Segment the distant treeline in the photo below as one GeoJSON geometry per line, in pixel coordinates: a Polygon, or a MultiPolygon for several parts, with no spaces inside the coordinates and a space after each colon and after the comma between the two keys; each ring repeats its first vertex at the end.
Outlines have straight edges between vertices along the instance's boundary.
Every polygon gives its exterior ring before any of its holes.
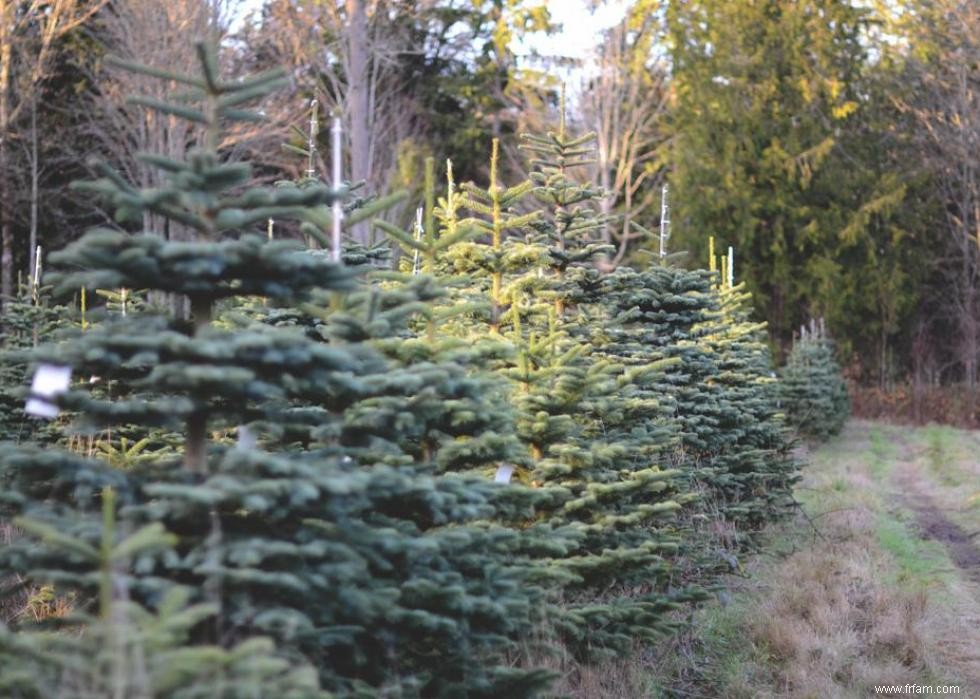
{"type": "MultiPolygon", "coordinates": [[[[617,247],[611,263],[642,261],[641,252],[655,248],[662,183],[672,186],[672,250],[689,249],[691,260],[704,260],[708,234],[735,248],[759,318],[768,322],[774,349],[783,356],[802,322],[822,316],[853,379],[884,388],[905,379],[921,385],[960,383],[975,389],[980,341],[980,189],[977,145],[980,132],[980,8],[971,0],[902,0],[864,8],[839,0],[746,3],[723,0],[634,0],[622,22],[605,32],[581,74],[586,84],[568,86],[570,121],[598,133],[598,159],[586,176],[608,190],[602,211],[615,216],[595,237],[617,247]]],[[[176,69],[194,66],[189,37],[224,34],[222,62],[237,73],[286,66],[291,88],[262,105],[269,123],[240,128],[220,145],[227,154],[253,160],[259,180],[298,175],[303,164],[322,173],[331,135],[323,130],[311,161],[300,164],[280,147],[289,134],[302,145],[310,100],[343,114],[348,170],[369,195],[406,187],[416,196],[386,215],[406,227],[417,205],[424,157],[452,158],[459,181],[486,179],[485,155],[494,136],[503,142],[502,175],[527,175],[514,135],[556,122],[563,62],[514,53],[525,38],[558,29],[539,1],[378,0],[269,0],[250,17],[221,16],[207,0],[59,0],[48,10],[16,0],[7,7],[0,47],[0,239],[3,295],[10,297],[31,268],[34,248],[57,249],[94,222],[89,199],[67,188],[68,181],[88,173],[88,156],[105,157],[127,177],[145,187],[159,186],[158,175],[135,156],[146,149],[179,157],[201,134],[178,120],[158,119],[126,97],[160,90],[149,76],[127,76],[105,60],[109,54],[176,69]]],[[[364,224],[350,231],[360,243],[377,234],[364,224]]],[[[167,235],[178,240],[189,233],[173,225],[167,235]]],[[[143,228],[159,226],[148,213],[143,228]]]]}

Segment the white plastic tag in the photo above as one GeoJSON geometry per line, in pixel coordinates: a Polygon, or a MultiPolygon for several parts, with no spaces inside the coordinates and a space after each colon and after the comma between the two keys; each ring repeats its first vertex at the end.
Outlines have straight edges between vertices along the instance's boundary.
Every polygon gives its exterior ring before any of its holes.
{"type": "Polygon", "coordinates": [[[506,483],[510,483],[515,467],[511,464],[501,464],[498,468],[494,480],[495,482],[506,483]]]}
{"type": "Polygon", "coordinates": [[[249,451],[254,450],[257,444],[257,439],[254,433],[246,426],[240,425],[237,429],[237,441],[236,448],[240,451],[249,451]]]}
{"type": "Polygon", "coordinates": [[[72,371],[71,367],[45,364],[39,365],[33,379],[31,389],[32,396],[28,400],[24,411],[31,415],[49,419],[56,417],[59,412],[58,407],[45,399],[50,399],[66,392],[69,386],[72,371]]]}

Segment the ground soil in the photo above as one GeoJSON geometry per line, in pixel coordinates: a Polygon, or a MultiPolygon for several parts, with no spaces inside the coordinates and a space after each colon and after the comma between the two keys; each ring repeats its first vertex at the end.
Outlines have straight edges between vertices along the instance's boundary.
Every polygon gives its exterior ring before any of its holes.
{"type": "Polygon", "coordinates": [[[940,542],[948,549],[951,559],[958,568],[962,570],[964,575],[973,582],[980,584],[980,548],[973,541],[973,537],[961,527],[948,519],[943,513],[919,487],[914,480],[909,479],[905,483],[914,498],[905,496],[902,500],[910,510],[914,512],[918,531],[922,537],[940,542]]]}

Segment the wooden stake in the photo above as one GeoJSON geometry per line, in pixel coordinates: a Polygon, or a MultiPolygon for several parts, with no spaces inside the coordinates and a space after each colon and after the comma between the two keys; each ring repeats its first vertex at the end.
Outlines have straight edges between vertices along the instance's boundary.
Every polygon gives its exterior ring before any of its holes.
{"type": "Polygon", "coordinates": [[[435,252],[434,247],[436,230],[435,215],[435,162],[432,156],[425,158],[424,165],[424,220],[422,224],[422,231],[424,235],[426,252],[425,251],[424,271],[429,274],[433,274],[435,269],[435,252]]]}

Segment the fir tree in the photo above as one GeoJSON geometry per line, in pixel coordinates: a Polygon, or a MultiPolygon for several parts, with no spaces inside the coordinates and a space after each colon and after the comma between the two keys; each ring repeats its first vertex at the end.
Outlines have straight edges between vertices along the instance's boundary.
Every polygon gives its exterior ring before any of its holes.
{"type": "MultiPolygon", "coordinates": [[[[485,477],[441,472],[481,470],[509,449],[506,436],[492,437],[507,421],[483,379],[466,376],[453,359],[419,359],[404,340],[405,321],[424,308],[430,292],[422,284],[394,293],[361,285],[355,269],[295,244],[248,232],[271,218],[299,220],[308,231],[332,228],[335,203],[349,188],[310,181],[298,186],[247,189],[248,166],[223,162],[215,147],[223,121],[251,117],[238,106],[275,86],[274,76],[230,83],[218,79],[210,51],[201,47],[203,77],[173,76],[144,66],[132,68],[188,85],[204,106],[150,103],[157,111],[205,123],[208,140],[183,163],[148,155],[146,161],[172,174],[163,190],[138,191],[111,170],[89,188],[109,198],[123,219],[149,209],[197,229],[199,240],[175,244],[150,233],[132,236],[113,230],[95,230],[54,258],[64,269],[54,280],[64,293],[83,287],[144,289],[185,296],[193,313],[191,323],[150,309],[105,321],[64,345],[37,348],[33,360],[68,362],[80,376],[97,375],[117,386],[110,398],[75,388],[59,400],[91,428],[125,425],[180,430],[185,444],[173,457],[137,462],[125,471],[75,454],[31,449],[5,450],[0,460],[5,484],[5,514],[28,515],[91,545],[99,491],[108,484],[118,491],[127,527],[157,522],[178,538],[172,550],[139,554],[124,582],[133,600],[150,608],[176,584],[196,591],[193,602],[215,605],[216,615],[193,626],[190,642],[231,647],[260,633],[315,664],[326,687],[343,694],[417,696],[531,696],[549,682],[550,672],[512,668],[504,657],[537,619],[535,568],[526,561],[535,548],[562,556],[562,540],[528,539],[519,529],[490,523],[530,519],[535,502],[551,496],[502,487],[485,477]],[[219,304],[253,295],[269,300],[261,312],[218,315],[219,304]]],[[[3,565],[91,600],[99,593],[89,560],[64,559],[57,551],[21,540],[4,552],[3,565]]]]}
{"type": "Polygon", "coordinates": [[[33,630],[16,634],[0,625],[0,657],[6,670],[0,676],[2,696],[23,699],[43,699],[54,696],[70,696],[82,699],[108,699],[120,696],[175,699],[210,698],[239,699],[270,694],[296,699],[324,699],[329,695],[319,690],[315,669],[310,666],[300,666],[276,654],[274,646],[268,639],[252,638],[230,649],[189,643],[194,627],[218,611],[212,604],[188,605],[189,593],[186,588],[172,587],[162,596],[156,610],[147,610],[128,600],[124,571],[131,558],[153,551],[169,550],[176,540],[158,524],[150,524],[122,538],[117,530],[115,495],[109,487],[101,491],[102,518],[98,549],[83,539],[68,536],[40,521],[21,518],[16,524],[62,556],[85,560],[98,569],[99,603],[95,615],[76,609],[53,630],[33,630]]]}
{"type": "MultiPolygon", "coordinates": [[[[566,357],[575,352],[574,366],[581,372],[578,405],[569,409],[577,426],[574,440],[577,450],[563,449],[557,466],[540,465],[543,483],[568,488],[574,495],[555,518],[583,527],[586,537],[571,568],[583,578],[566,601],[566,640],[588,658],[628,650],[636,640],[652,640],[673,627],[667,613],[683,599],[692,599],[690,591],[668,593],[672,572],[671,557],[679,545],[671,520],[687,499],[677,471],[662,467],[661,459],[669,438],[664,426],[664,406],[651,395],[664,364],[650,357],[627,365],[610,338],[623,319],[608,317],[604,302],[610,275],[600,269],[603,257],[612,254],[612,247],[593,240],[605,221],[596,212],[600,189],[574,179],[576,171],[592,162],[595,134],[572,138],[566,133],[563,114],[558,131],[542,137],[526,136],[523,147],[535,155],[531,160],[534,197],[548,209],[531,224],[535,239],[547,247],[549,255],[545,274],[553,304],[549,325],[566,337],[566,357]]],[[[547,370],[550,364],[541,356],[537,367],[547,370]]],[[[533,312],[526,325],[534,324],[533,312]]]]}
{"type": "MultiPolygon", "coordinates": [[[[799,465],[791,454],[791,444],[783,416],[778,408],[779,389],[767,340],[765,324],[750,320],[750,296],[744,283],[734,285],[734,254],[730,248],[719,285],[721,314],[710,326],[704,341],[716,354],[718,374],[715,380],[721,387],[725,398],[735,410],[732,421],[723,425],[730,440],[730,448],[711,457],[717,480],[713,488],[713,506],[718,508],[737,534],[751,534],[767,522],[786,514],[793,503],[792,486],[798,479],[797,472],[799,465]]],[[[750,536],[736,543],[750,543],[750,536]]]]}
{"type": "Polygon", "coordinates": [[[798,337],[782,371],[782,389],[780,394],[789,423],[802,435],[819,439],[824,439],[838,433],[842,428],[849,414],[850,408],[846,385],[835,357],[833,345],[826,334],[822,323],[811,322],[810,327],[802,326],[798,337]]]}
{"type": "Polygon", "coordinates": [[[562,133],[527,141],[538,157],[533,181],[503,188],[497,178],[497,150],[491,152],[490,185],[484,189],[468,183],[457,190],[452,180],[436,212],[442,227],[437,240],[453,241],[435,256],[434,267],[445,275],[457,313],[440,328],[458,335],[475,347],[496,347],[486,354],[496,372],[508,380],[510,398],[517,411],[517,433],[526,447],[528,470],[518,469],[518,477],[560,497],[537,517],[535,528],[577,532],[578,542],[566,559],[553,561],[553,567],[566,573],[564,598],[556,608],[554,623],[565,643],[583,656],[596,656],[631,646],[634,636],[648,638],[668,628],[666,611],[674,604],[664,593],[669,569],[663,558],[677,543],[651,523],[677,509],[671,473],[631,454],[627,426],[643,411],[660,409],[633,397],[634,386],[650,379],[650,366],[629,370],[606,358],[592,357],[586,307],[596,299],[583,289],[595,289],[600,276],[591,263],[608,249],[591,241],[590,234],[602,225],[591,207],[597,193],[590,185],[573,184],[568,170],[587,163],[591,137],[574,140],[562,133]],[[515,210],[530,193],[551,210],[518,214],[515,210]],[[626,600],[618,584],[643,584],[645,593],[626,600]],[[470,210],[477,218],[459,219],[459,210],[470,210]]]}
{"type": "Polygon", "coordinates": [[[39,247],[35,275],[28,283],[19,284],[16,296],[7,301],[4,322],[0,330],[0,417],[0,440],[54,442],[61,436],[58,429],[30,417],[24,410],[26,393],[24,386],[28,368],[22,354],[40,343],[48,341],[55,337],[61,329],[69,327],[75,320],[72,309],[51,299],[51,287],[43,284],[40,276],[42,265],[39,247]]]}

